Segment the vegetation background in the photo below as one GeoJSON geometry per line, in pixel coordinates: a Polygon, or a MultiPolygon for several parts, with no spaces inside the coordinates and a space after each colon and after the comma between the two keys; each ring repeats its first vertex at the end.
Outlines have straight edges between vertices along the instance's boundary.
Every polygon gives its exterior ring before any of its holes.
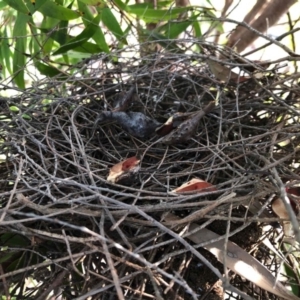
{"type": "MultiPolygon", "coordinates": [[[[0,63],[2,77],[0,83],[1,124],[0,157],[2,171],[0,197],[0,296],[4,299],[165,299],[196,299],[221,299],[225,295],[229,299],[267,299],[299,299],[299,248],[277,243],[278,238],[273,227],[273,245],[267,246],[268,255],[256,251],[256,262],[249,253],[258,245],[257,241],[266,233],[257,229],[249,220],[234,230],[250,229],[251,250],[246,240],[237,250],[234,243],[227,241],[228,250],[237,251],[240,261],[255,265],[256,275],[250,274],[248,269],[239,269],[237,264],[222,259],[226,250],[219,246],[204,255],[209,262],[211,273],[205,273],[205,282],[190,283],[199,276],[197,269],[193,274],[196,263],[185,264],[193,259],[187,255],[180,261],[175,259],[183,250],[178,245],[179,241],[197,257],[203,259],[201,251],[192,250],[171,229],[163,234],[177,238],[177,243],[169,244],[160,236],[159,223],[150,238],[154,246],[147,252],[140,251],[132,240],[146,237],[147,231],[139,236],[139,229],[129,227],[130,219],[122,230],[117,227],[127,218],[127,189],[108,186],[102,181],[107,171],[107,165],[112,166],[133,151],[125,134],[122,144],[108,142],[107,161],[93,147],[103,140],[94,139],[95,128],[89,127],[97,118],[93,114],[97,108],[106,109],[120,94],[126,97],[131,89],[131,74],[135,74],[145,106],[161,92],[177,89],[168,78],[177,72],[181,74],[180,82],[191,76],[190,84],[207,90],[202,98],[219,101],[226,91],[226,112],[235,112],[235,96],[240,95],[242,112],[253,112],[244,128],[254,126],[248,137],[260,136],[253,142],[253,152],[265,143],[275,149],[271,156],[293,157],[286,163],[293,174],[281,181],[292,183],[291,176],[296,176],[299,165],[297,140],[299,109],[298,101],[299,19],[300,3],[292,0],[222,1],[215,0],[189,1],[62,0],[0,0],[0,63]],[[85,183],[87,171],[82,169],[85,155],[77,160],[81,150],[82,135],[84,144],[94,143],[90,150],[91,165],[96,156],[101,166],[100,186],[107,195],[115,188],[120,194],[111,196],[112,201],[122,196],[125,203],[106,207],[90,202],[90,183],[85,183]],[[122,216],[111,214],[117,218],[105,232],[98,232],[98,225],[103,221],[99,208],[114,212],[122,209],[122,216]],[[220,273],[222,269],[214,257],[247,280],[246,289],[237,275],[231,283],[220,273]],[[58,157],[66,163],[58,166],[62,179],[56,182],[45,174],[55,165],[58,157]],[[164,253],[169,253],[171,263],[167,261],[158,274],[150,272],[156,263],[152,256],[159,261],[164,253]],[[271,271],[274,265],[285,285],[274,287],[276,277],[260,265],[258,261],[266,263],[271,271]],[[56,203],[40,186],[45,180],[48,189],[70,202],[56,203]],[[68,130],[78,126],[80,133],[66,146],[68,130]],[[265,79],[258,88],[252,82],[240,88],[240,84],[252,78],[257,85],[261,71],[265,79]],[[82,206],[74,213],[72,200],[67,197],[78,197],[82,206]],[[250,107],[247,96],[251,93],[261,101],[250,107]],[[158,60],[162,65],[162,72],[151,78],[158,60]],[[139,273],[149,276],[147,283],[137,282],[139,273]],[[278,253],[279,261],[266,258],[271,252],[278,253]],[[187,279],[180,276],[182,269],[194,275],[187,279]],[[67,191],[59,185],[65,180],[70,180],[67,191]],[[246,70],[244,56],[255,71],[246,70]],[[48,164],[47,159],[57,150],[59,154],[48,164]],[[83,217],[87,212],[91,221],[87,227],[83,217]],[[20,178],[34,177],[26,186],[20,178]],[[268,96],[261,94],[264,87],[271,92],[268,96]],[[273,136],[264,138],[265,127],[273,136]],[[53,133],[53,145],[45,141],[53,133]],[[65,123],[54,126],[56,118],[65,123]],[[73,176],[81,186],[74,187],[73,176]],[[244,28],[243,36],[234,36],[244,28]],[[265,290],[276,295],[264,296],[265,290]],[[77,164],[70,168],[73,157],[77,164]],[[39,172],[39,163],[46,173],[39,172]],[[272,94],[279,89],[280,97],[272,94]],[[122,280],[114,273],[117,268],[122,280]],[[271,63],[276,67],[266,71],[271,63]],[[82,105],[88,110],[80,113],[82,105]],[[257,275],[264,279],[257,283],[257,275]],[[284,129],[281,137],[278,128],[284,129]],[[255,286],[262,288],[258,293],[255,286]],[[60,218],[67,211],[67,217],[60,218]]],[[[246,208],[255,213],[270,207],[270,174],[260,178],[266,186],[260,197],[266,201],[253,211],[245,204],[237,213],[240,218],[246,208]]],[[[164,120],[169,103],[160,111],[156,111],[157,102],[153,100],[146,111],[151,115],[164,120]]],[[[169,199],[163,193],[150,195],[158,206],[169,199]]],[[[245,136],[236,128],[233,140],[243,146],[245,136]]],[[[205,234],[213,239],[209,230],[193,237],[192,242],[199,244],[205,234]]],[[[184,106],[188,111],[198,106],[196,96],[184,106]]],[[[287,225],[298,229],[294,212],[287,225]]],[[[261,169],[263,157],[259,163],[253,162],[254,172],[261,169]]],[[[197,205],[183,208],[192,216],[197,205]]],[[[218,153],[220,133],[216,131],[216,153],[218,153]]],[[[165,161],[181,152],[176,150],[169,157],[165,151],[165,161]]],[[[183,99],[186,95],[181,89],[176,99],[183,99]]],[[[141,143],[137,147],[148,151],[148,145],[141,143]]],[[[185,200],[183,196],[175,203],[180,207],[185,200]]],[[[184,165],[185,175],[192,171],[184,165]]],[[[207,175],[215,172],[207,166],[207,175]]],[[[158,169],[164,162],[159,160],[156,165],[158,169]]],[[[138,211],[139,218],[148,216],[138,211]]],[[[155,149],[160,154],[167,149],[155,149]]],[[[287,191],[280,180],[283,193],[287,191]]],[[[140,189],[132,190],[140,196],[140,189]]],[[[224,197],[218,202],[223,203],[228,198],[224,197]]],[[[188,84],[182,90],[192,89],[188,84]]],[[[156,153],[152,153],[151,159],[156,158],[156,153]]],[[[233,180],[239,180],[234,172],[233,180]]],[[[244,232],[237,240],[243,240],[244,232]]],[[[300,241],[296,231],[295,240],[300,241]]],[[[216,184],[223,184],[219,178],[216,184]]]]}

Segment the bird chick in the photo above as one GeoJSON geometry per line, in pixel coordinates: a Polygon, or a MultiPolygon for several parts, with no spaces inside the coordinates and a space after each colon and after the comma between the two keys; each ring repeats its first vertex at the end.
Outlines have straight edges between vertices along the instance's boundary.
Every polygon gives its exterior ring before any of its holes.
{"type": "Polygon", "coordinates": [[[99,115],[96,122],[100,122],[113,121],[117,123],[127,132],[131,135],[138,138],[144,139],[149,138],[154,135],[156,128],[162,124],[156,120],[149,117],[140,112],[129,112],[115,111],[111,112],[107,111],[102,111],[99,115]]]}
{"type": "Polygon", "coordinates": [[[192,137],[196,130],[199,122],[201,118],[202,118],[208,113],[212,111],[215,107],[215,102],[212,101],[202,110],[190,115],[190,117],[181,123],[178,127],[162,138],[162,143],[169,145],[174,145],[182,143],[187,141],[192,137]]]}

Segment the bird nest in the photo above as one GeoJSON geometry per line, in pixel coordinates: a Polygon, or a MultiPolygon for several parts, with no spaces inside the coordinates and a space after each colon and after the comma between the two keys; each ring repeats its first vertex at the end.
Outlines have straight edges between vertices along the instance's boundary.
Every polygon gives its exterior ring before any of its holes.
{"type": "Polygon", "coordinates": [[[4,295],[13,283],[12,294],[22,293],[24,299],[46,299],[50,294],[67,299],[221,299],[225,293],[237,299],[246,293],[259,299],[280,299],[254,285],[233,271],[220,278],[225,269],[208,246],[210,240],[198,242],[189,238],[189,230],[207,230],[223,237],[224,246],[232,241],[266,266],[280,272],[280,264],[271,250],[262,243],[262,237],[267,235],[279,252],[278,244],[281,234],[277,216],[269,209],[271,201],[299,179],[299,87],[293,76],[281,74],[276,65],[267,71],[257,67],[263,75],[258,79],[252,71],[246,80],[221,80],[209,69],[204,55],[169,54],[163,53],[139,59],[125,56],[124,51],[108,55],[100,55],[64,71],[63,75],[39,81],[16,97],[1,100],[1,213],[1,244],[6,245],[1,254],[1,284],[4,295]],[[201,111],[195,129],[189,123],[179,138],[166,143],[167,137],[182,129],[182,124],[193,119],[201,111]],[[198,179],[195,187],[183,191],[177,189],[183,185],[188,186],[198,179]]]}

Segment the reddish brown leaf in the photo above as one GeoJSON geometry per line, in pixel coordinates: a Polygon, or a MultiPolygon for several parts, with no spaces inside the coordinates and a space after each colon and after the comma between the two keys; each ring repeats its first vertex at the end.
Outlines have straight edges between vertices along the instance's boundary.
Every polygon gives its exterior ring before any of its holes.
{"type": "Polygon", "coordinates": [[[122,165],[122,169],[123,171],[127,171],[131,169],[137,165],[139,164],[140,160],[139,160],[134,156],[135,157],[131,157],[123,161],[122,165]]]}
{"type": "Polygon", "coordinates": [[[114,165],[110,170],[109,174],[107,178],[108,181],[113,183],[117,183],[120,177],[127,173],[133,172],[137,172],[139,168],[140,159],[139,161],[135,156],[133,157],[127,158],[127,159],[120,162],[114,165]]]}
{"type": "Polygon", "coordinates": [[[216,189],[213,185],[207,182],[197,178],[195,178],[185,183],[179,187],[173,190],[172,192],[180,193],[184,192],[199,191],[205,192],[202,190],[209,191],[215,191],[216,189]]]}
{"type": "Polygon", "coordinates": [[[294,186],[292,187],[288,187],[286,188],[286,192],[289,194],[291,194],[295,196],[300,196],[300,187],[298,186],[294,186]]]}

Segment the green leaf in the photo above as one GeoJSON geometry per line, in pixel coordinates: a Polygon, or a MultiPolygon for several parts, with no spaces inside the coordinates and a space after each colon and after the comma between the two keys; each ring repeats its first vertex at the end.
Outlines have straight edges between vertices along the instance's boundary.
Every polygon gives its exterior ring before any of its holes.
{"type": "MultiPolygon", "coordinates": [[[[50,38],[49,37],[48,35],[44,34],[42,34],[40,39],[41,45],[42,43],[43,53],[46,54],[50,54],[52,50],[54,44],[54,40],[50,38]]],[[[41,24],[41,27],[50,29],[57,28],[58,32],[59,30],[60,29],[56,27],[58,27],[59,20],[44,16],[43,20],[41,24]]],[[[68,21],[60,21],[66,23],[68,24],[68,21]]]]}
{"type": "Polygon", "coordinates": [[[11,106],[9,107],[10,111],[18,113],[19,112],[19,108],[16,106],[11,106]]]}
{"type": "Polygon", "coordinates": [[[165,25],[164,24],[164,29],[166,29],[165,36],[171,39],[175,39],[191,25],[193,24],[193,21],[189,20],[188,21],[172,22],[170,22],[165,25]]]}
{"type": "MultiPolygon", "coordinates": [[[[291,269],[285,264],[284,265],[284,270],[283,274],[285,274],[288,279],[289,277],[289,284],[294,295],[299,295],[299,288],[297,282],[297,277],[294,271],[291,269]]],[[[299,263],[298,266],[297,270],[299,270],[299,263]]]]}
{"type": "MultiPolygon", "coordinates": [[[[50,0],[35,0],[35,5],[34,3],[33,7],[35,11],[39,10],[41,6],[45,4],[45,3],[49,1],[50,0]]],[[[32,0],[28,0],[31,2],[32,2],[32,0]]]]}
{"type": "MultiPolygon", "coordinates": [[[[202,37],[202,33],[199,22],[198,21],[194,21],[196,22],[193,22],[194,36],[199,38],[202,37]]],[[[198,16],[199,15],[195,15],[196,19],[198,16]]]]}
{"type": "Polygon", "coordinates": [[[26,120],[32,120],[32,117],[30,115],[26,114],[22,114],[22,118],[26,120]]]}
{"type": "Polygon", "coordinates": [[[102,0],[78,0],[81,2],[87,5],[95,6],[104,7],[106,6],[106,2],[102,0]]]}
{"type": "Polygon", "coordinates": [[[8,253],[3,255],[3,253],[0,258],[0,264],[5,263],[5,262],[10,260],[13,256],[15,253],[16,252],[12,252],[8,253]]]}
{"type": "Polygon", "coordinates": [[[58,75],[62,73],[58,70],[59,69],[53,67],[40,62],[40,61],[37,60],[35,63],[35,66],[41,74],[51,77],[57,76],[58,75]]]}
{"type": "Polygon", "coordinates": [[[141,5],[137,4],[136,5],[132,5],[128,6],[128,12],[136,15],[141,19],[148,23],[156,23],[160,21],[167,21],[172,20],[176,18],[181,14],[186,13],[192,10],[194,8],[187,6],[188,7],[183,7],[171,8],[167,10],[150,8],[149,5],[146,7],[141,7],[141,5]]]}
{"type": "Polygon", "coordinates": [[[98,54],[103,51],[98,45],[88,42],[87,42],[76,48],[73,50],[76,51],[83,53],[92,54],[98,54]]]}
{"type": "Polygon", "coordinates": [[[0,2],[0,10],[1,10],[8,5],[7,4],[7,3],[3,1],[4,2],[0,2]]]}
{"type": "Polygon", "coordinates": [[[25,4],[24,1],[20,0],[2,0],[11,7],[19,12],[23,13],[27,15],[31,15],[31,13],[29,9],[25,4]]]}
{"type": "Polygon", "coordinates": [[[28,48],[32,57],[34,57],[40,52],[41,48],[41,40],[38,38],[39,34],[36,27],[30,22],[29,24],[28,24],[31,30],[32,37],[33,38],[29,39],[29,46],[28,48]]]}
{"type": "Polygon", "coordinates": [[[124,3],[120,0],[115,0],[113,1],[115,5],[116,4],[118,8],[122,11],[127,11],[128,9],[128,7],[126,3],[124,3]]]}
{"type": "Polygon", "coordinates": [[[109,8],[104,8],[102,11],[102,21],[105,25],[113,34],[117,39],[119,41],[127,45],[127,41],[126,40],[123,32],[118,21],[117,20],[114,15],[109,8]]]}
{"type": "Polygon", "coordinates": [[[5,233],[0,235],[0,244],[4,246],[11,247],[24,247],[28,246],[29,242],[29,240],[24,237],[24,236],[13,233],[5,233]]]}
{"type": "Polygon", "coordinates": [[[216,20],[218,19],[212,11],[208,10],[203,10],[203,13],[205,17],[209,18],[210,21],[212,21],[210,25],[212,26],[210,27],[216,28],[220,33],[224,33],[223,25],[222,25],[223,23],[216,20]]]}
{"type": "MultiPolygon", "coordinates": [[[[83,53],[93,54],[101,52],[102,50],[99,46],[90,42],[85,42],[80,45],[81,46],[76,47],[73,49],[72,50],[77,51],[83,53]]],[[[41,31],[47,33],[49,33],[49,36],[58,42],[57,37],[56,35],[52,33],[53,32],[48,29],[40,28],[41,31]]],[[[74,39],[75,38],[67,34],[67,41],[74,39]]],[[[68,54],[69,56],[71,51],[68,54]]],[[[86,57],[85,55],[84,57],[86,57]]]]}
{"type": "Polygon", "coordinates": [[[52,1],[48,0],[45,4],[41,6],[38,10],[40,12],[44,15],[55,19],[64,20],[71,20],[80,17],[80,13],[72,10],[68,8],[62,6],[52,1]]]}
{"type": "Polygon", "coordinates": [[[72,39],[66,44],[62,46],[57,50],[52,55],[56,55],[60,54],[68,52],[67,51],[83,45],[89,39],[94,35],[96,31],[99,27],[99,23],[101,18],[101,16],[99,13],[89,24],[78,36],[72,39]]]}
{"type": "Polygon", "coordinates": [[[13,57],[12,52],[8,44],[8,38],[6,26],[3,31],[3,40],[2,38],[0,44],[1,54],[1,58],[4,59],[5,67],[7,69],[8,73],[12,74],[11,57],[13,57]]]}
{"type": "MultiPolygon", "coordinates": [[[[109,53],[110,51],[105,39],[105,38],[100,26],[98,26],[95,33],[92,38],[96,43],[104,52],[109,53]]],[[[78,1],[78,7],[79,9],[83,14],[82,20],[86,27],[89,23],[91,20],[92,22],[93,16],[91,13],[89,8],[84,4],[80,1],[78,1]]]]}
{"type": "Polygon", "coordinates": [[[24,72],[25,64],[26,58],[25,60],[26,42],[26,36],[27,34],[26,25],[30,18],[30,17],[24,14],[18,12],[13,31],[13,36],[16,38],[15,49],[13,57],[13,66],[14,80],[18,87],[24,89],[25,87],[24,72]]]}
{"type": "Polygon", "coordinates": [[[169,51],[175,53],[183,53],[183,50],[178,47],[175,41],[170,40],[169,38],[159,33],[152,31],[145,30],[144,33],[148,35],[147,40],[151,40],[156,42],[169,51]]]}
{"type": "Polygon", "coordinates": [[[52,31],[53,33],[54,34],[50,36],[52,37],[55,36],[54,40],[58,42],[61,46],[62,45],[66,44],[69,37],[68,34],[68,26],[69,22],[64,20],[58,23],[58,29],[53,32],[53,30],[49,30],[52,31]]]}
{"type": "Polygon", "coordinates": [[[20,0],[20,2],[24,2],[25,5],[30,12],[30,14],[34,14],[38,9],[48,1],[50,0],[38,0],[34,1],[30,0],[20,0]]]}

